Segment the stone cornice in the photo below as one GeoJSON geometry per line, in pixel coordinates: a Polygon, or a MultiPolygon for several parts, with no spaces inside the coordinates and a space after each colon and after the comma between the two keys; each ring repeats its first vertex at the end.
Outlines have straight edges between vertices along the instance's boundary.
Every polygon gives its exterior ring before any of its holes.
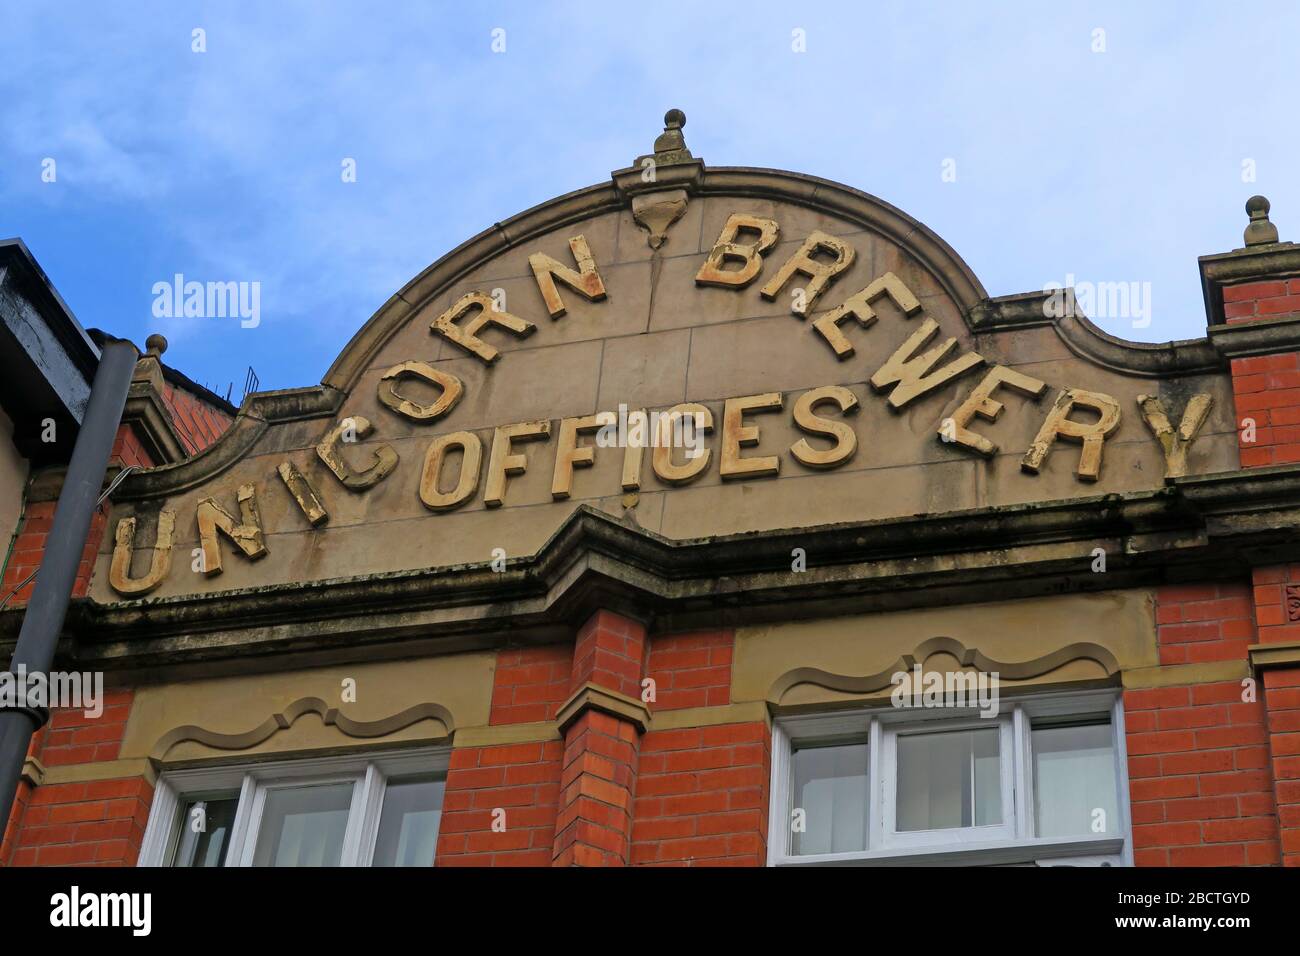
{"type": "Polygon", "coordinates": [[[38,787],[44,783],[47,771],[45,767],[40,760],[32,756],[27,756],[24,761],[19,779],[33,787],[38,787]]]}
{"type": "Polygon", "coordinates": [[[335,413],[342,402],[343,394],[325,385],[309,388],[262,392],[248,396],[231,426],[216,440],[197,455],[159,467],[136,472],[126,478],[114,493],[115,503],[162,497],[180,493],[219,475],[241,460],[271,424],[318,418],[327,418],[335,413]]]}
{"type": "Polygon", "coordinates": [[[147,382],[136,381],[131,384],[123,411],[122,422],[132,426],[137,437],[152,460],[161,464],[177,462],[185,458],[187,453],[173,422],[171,414],[162,399],[159,391],[147,382]]]}
{"type": "Polygon", "coordinates": [[[1272,354],[1300,349],[1300,315],[1286,315],[1268,319],[1260,319],[1227,324],[1214,325],[1209,328],[1209,337],[1214,349],[1226,359],[1272,354]]]}
{"type": "Polygon", "coordinates": [[[1294,668],[1300,669],[1300,642],[1261,644],[1250,645],[1248,649],[1252,667],[1257,671],[1275,667],[1294,668]]]}
{"type": "Polygon", "coordinates": [[[556,719],[561,735],[586,711],[595,710],[632,723],[642,734],[649,728],[651,720],[650,712],[642,702],[588,681],[573,693],[559,708],[556,719]]]}
{"type": "Polygon", "coordinates": [[[982,300],[971,307],[967,315],[968,325],[979,334],[1000,333],[1048,325],[1053,327],[1062,341],[1074,354],[1094,364],[1122,374],[1161,377],[1220,372],[1227,370],[1227,359],[1207,338],[1159,343],[1129,342],[1106,333],[1082,316],[1075,314],[1073,289],[1066,288],[1060,293],[1068,307],[1063,317],[1053,317],[1048,310],[1049,292],[1030,292],[982,300]]]}
{"type": "MultiPolygon", "coordinates": [[[[502,573],[483,563],[106,604],[79,598],[70,607],[62,650],[67,664],[118,671],[182,666],[202,673],[252,666],[257,658],[299,653],[321,662],[494,646],[502,641],[548,640],[568,633],[599,607],[652,614],[657,629],[733,626],[799,616],[813,617],[922,606],[1075,591],[1090,591],[1242,575],[1254,564],[1300,561],[1300,465],[1181,478],[1152,491],[781,531],[673,541],[626,523],[582,505],[534,555],[511,559],[502,573]],[[790,554],[796,546],[807,552],[807,571],[792,572],[790,554]],[[1096,547],[1108,555],[1105,573],[1091,572],[1096,547]]],[[[0,638],[14,640],[22,610],[0,613],[0,638]]]]}
{"type": "Polygon", "coordinates": [[[656,166],[655,180],[649,181],[645,180],[645,169],[639,165],[615,171],[611,174],[614,185],[622,196],[628,196],[644,193],[682,188],[689,193],[697,193],[705,173],[704,161],[697,159],[672,164],[656,166]]]}

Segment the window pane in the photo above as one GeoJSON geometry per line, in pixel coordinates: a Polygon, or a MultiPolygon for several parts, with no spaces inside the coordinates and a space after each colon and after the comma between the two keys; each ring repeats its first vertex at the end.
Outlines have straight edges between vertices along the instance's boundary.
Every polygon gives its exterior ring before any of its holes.
{"type": "Polygon", "coordinates": [[[446,781],[425,778],[391,781],[386,785],[372,866],[433,866],[446,781]]]}
{"type": "Polygon", "coordinates": [[[1032,729],[1037,829],[1038,836],[1070,836],[1118,832],[1117,799],[1112,731],[1107,723],[1081,726],[1036,727],[1032,729]]]}
{"type": "Polygon", "coordinates": [[[254,859],[254,866],[336,866],[340,864],[342,845],[352,798],[353,783],[345,783],[292,788],[272,788],[267,790],[254,859]]]}
{"type": "Polygon", "coordinates": [[[897,831],[910,831],[992,825],[1001,823],[1001,803],[999,757],[999,728],[902,735],[897,736],[897,831]]]}
{"type": "Polygon", "coordinates": [[[869,749],[865,743],[798,749],[793,754],[793,809],[802,809],[804,832],[792,831],[792,853],[796,855],[866,850],[868,803],[867,757],[869,749]]]}
{"type": "Polygon", "coordinates": [[[223,867],[238,800],[235,796],[227,798],[191,801],[184,803],[179,837],[172,865],[176,867],[223,867]]]}

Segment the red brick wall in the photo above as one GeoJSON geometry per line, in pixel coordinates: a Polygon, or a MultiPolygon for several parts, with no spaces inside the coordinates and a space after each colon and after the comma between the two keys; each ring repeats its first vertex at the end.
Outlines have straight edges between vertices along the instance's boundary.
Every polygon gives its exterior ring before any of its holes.
{"type": "MultiPolygon", "coordinates": [[[[143,777],[135,777],[70,784],[44,784],[35,788],[10,817],[16,832],[8,862],[12,865],[135,865],[154,789],[143,777]]],[[[129,690],[105,693],[103,714],[92,719],[79,710],[55,710],[33,753],[47,768],[117,760],[133,696],[129,690]]]]}
{"type": "MultiPolygon", "coordinates": [[[[1300,351],[1233,360],[1231,368],[1240,429],[1244,419],[1253,419],[1256,427],[1255,442],[1247,442],[1241,433],[1241,463],[1247,468],[1300,462],[1300,351]]],[[[1300,668],[1290,667],[1263,670],[1262,702],[1266,710],[1266,726],[1282,863],[1300,867],[1300,668]]],[[[1260,644],[1300,642],[1300,565],[1259,567],[1252,571],[1254,614],[1260,644]],[[1298,606],[1294,619],[1291,605],[1298,606]]],[[[1292,278],[1245,283],[1224,289],[1224,313],[1229,324],[1300,314],[1300,279],[1292,278]]]]}
{"type": "MultiPolygon", "coordinates": [[[[1300,462],[1300,352],[1286,352],[1231,360],[1231,371],[1238,422],[1242,467],[1256,467],[1300,462]],[[1254,422],[1253,442],[1245,426],[1247,419],[1254,422]]],[[[1300,312],[1300,278],[1248,282],[1223,288],[1225,320],[1229,324],[1271,319],[1300,312]]]]}
{"type": "MultiPolygon", "coordinates": [[[[639,734],[630,722],[589,710],[569,728],[563,748],[557,744],[458,749],[453,754],[438,854],[438,865],[619,865],[624,861],[653,865],[762,865],[765,861],[770,732],[763,722],[639,734]],[[491,832],[491,809],[506,809],[506,832],[491,832]],[[530,807],[521,822],[509,807],[530,807]]],[[[574,644],[507,650],[498,654],[490,721],[493,725],[551,720],[572,690],[590,680],[640,700],[642,671],[656,680],[654,711],[728,704],[733,640],[731,630],[657,636],[647,644],[637,624],[608,612],[597,612],[580,631],[574,644]]]]}
{"type": "Polygon", "coordinates": [[[436,859],[437,866],[550,866],[560,790],[560,765],[563,748],[560,741],[453,749],[448,775],[436,859]],[[493,809],[504,810],[504,830],[493,832],[493,809]]]}
{"type": "Polygon", "coordinates": [[[1267,707],[1273,775],[1281,839],[1282,861],[1286,866],[1300,866],[1300,668],[1269,669],[1263,674],[1265,702],[1267,707]]]}
{"type": "Polygon", "coordinates": [[[655,681],[655,699],[651,706],[656,711],[729,704],[734,636],[733,630],[692,632],[684,634],[655,636],[651,641],[646,670],[647,676],[655,681]]]}
{"type": "MultiPolygon", "coordinates": [[[[453,750],[448,778],[437,854],[436,865],[511,866],[550,866],[559,798],[563,743],[557,741],[453,750]],[[505,831],[494,833],[492,812],[496,807],[505,810],[505,831]]],[[[560,704],[568,697],[572,665],[572,645],[558,644],[538,647],[506,649],[498,653],[489,721],[493,726],[554,720],[560,704]]]]}
{"type": "MultiPolygon", "coordinates": [[[[45,542],[52,524],[55,502],[28,503],[20,523],[18,533],[4,569],[3,579],[0,583],[0,596],[7,595],[39,567],[43,554],[45,542]]],[[[10,606],[24,605],[30,598],[34,583],[34,578],[21,588],[9,601],[10,606]]]]}
{"type": "MultiPolygon", "coordinates": [[[[16,789],[12,811],[0,839],[0,866],[10,865],[12,853],[18,838],[18,831],[25,811],[30,802],[34,787],[26,779],[20,779],[16,789]]],[[[42,726],[32,737],[28,750],[28,757],[38,756],[47,728],[42,726]]]]}
{"type": "Polygon", "coordinates": [[[165,405],[170,409],[176,429],[189,454],[193,455],[207,447],[228,428],[233,420],[227,413],[206,403],[191,393],[166,384],[162,398],[165,405]]]}
{"type": "MultiPolygon", "coordinates": [[[[0,596],[7,595],[39,567],[42,560],[46,541],[52,524],[56,502],[32,502],[26,508],[14,546],[0,581],[0,596]]],[[[107,503],[95,511],[72,591],[74,597],[83,597],[88,593],[95,559],[107,524],[108,507],[107,503]]],[[[32,578],[10,598],[7,606],[15,607],[25,605],[30,597],[36,581],[32,578]]]]}
{"type": "Polygon", "coordinates": [[[27,780],[20,780],[17,786],[10,816],[5,828],[3,838],[0,842],[0,866],[12,866],[14,848],[18,841],[19,830],[24,816],[30,804],[34,788],[27,780]]]}
{"type": "Polygon", "coordinates": [[[152,787],[143,777],[76,783],[43,785],[35,789],[24,811],[18,837],[10,863],[15,866],[58,866],[77,865],[132,866],[136,863],[152,800],[152,787]]]}
{"type": "Polygon", "coordinates": [[[1139,866],[1209,866],[1278,864],[1279,851],[1263,702],[1242,702],[1242,683],[1231,681],[1191,686],[1130,690],[1124,694],[1135,862],[1139,866]]]}
{"type": "Polygon", "coordinates": [[[1300,601],[1300,565],[1270,566],[1255,568],[1252,574],[1254,587],[1255,614],[1258,626],[1258,638],[1261,643],[1283,643],[1300,641],[1300,620],[1292,620],[1288,599],[1288,590],[1295,596],[1295,600],[1300,601]]]}
{"type": "MultiPolygon", "coordinates": [[[[1135,856],[1136,865],[1171,866],[1277,864],[1279,851],[1265,705],[1256,686],[1253,701],[1242,700],[1247,690],[1240,680],[1127,691],[1124,696],[1135,856]]],[[[1249,659],[1248,646],[1256,641],[1254,590],[1246,583],[1228,581],[1198,585],[1166,586],[1157,591],[1157,629],[1160,664],[1169,666],[1249,659]]]]}
{"type": "Polygon", "coordinates": [[[489,721],[492,725],[534,722],[555,719],[560,705],[569,697],[573,648],[565,643],[540,647],[503,650],[498,653],[489,721]]]}
{"type": "Polygon", "coordinates": [[[1231,365],[1234,396],[1237,412],[1241,462],[1243,467],[1263,467],[1300,461],[1300,353],[1288,353],[1233,359],[1231,365]],[[1253,437],[1247,427],[1252,420],[1254,424],[1253,437]]]}
{"type": "Polygon", "coordinates": [[[134,694],[129,689],[105,692],[102,713],[98,718],[89,718],[80,710],[54,710],[38,757],[46,767],[117,760],[134,694]]]}
{"type": "Polygon", "coordinates": [[[155,463],[131,426],[122,426],[119,430],[111,452],[111,458],[125,465],[141,468],[152,467],[155,463]]]}
{"type": "Polygon", "coordinates": [[[642,672],[645,650],[645,632],[639,624],[612,612],[601,610],[592,615],[579,631],[573,654],[570,690],[575,690],[588,681],[630,697],[640,699],[642,672]]]}
{"type": "MultiPolygon", "coordinates": [[[[56,501],[27,502],[13,547],[0,577],[0,597],[7,595],[40,566],[56,508],[56,501]]],[[[74,584],[73,597],[83,597],[88,593],[95,560],[107,526],[109,507],[107,502],[94,513],[74,584]]],[[[155,464],[147,456],[129,426],[120,426],[110,459],[115,464],[137,464],[143,468],[155,464]]],[[[10,599],[8,606],[22,606],[29,600],[35,583],[33,578],[10,599]]]]}
{"type": "MultiPolygon", "coordinates": [[[[0,864],[59,865],[67,863],[116,862],[134,864],[153,788],[143,778],[121,781],[106,781],[87,791],[82,785],[40,786],[34,789],[21,783],[7,824],[4,844],[0,846],[0,864]],[[114,786],[119,784],[145,806],[138,833],[132,825],[136,810],[126,813],[126,795],[115,795],[114,786]],[[62,807],[64,800],[78,804],[75,809],[62,807]]],[[[93,721],[80,711],[54,710],[49,725],[35,735],[31,754],[47,767],[117,759],[132,696],[129,691],[105,694],[103,715],[93,721]]],[[[56,508],[54,500],[27,504],[15,544],[0,578],[0,595],[6,595],[40,566],[56,508]]],[[[73,598],[88,595],[95,559],[107,527],[108,503],[95,511],[74,582],[73,598]]],[[[112,454],[113,463],[152,465],[129,426],[120,426],[112,454]]],[[[36,582],[33,578],[10,599],[10,606],[25,605],[36,582]]]]}
{"type": "Polygon", "coordinates": [[[764,721],[678,730],[649,731],[642,740],[632,832],[632,863],[644,865],[715,866],[760,866],[765,864],[770,762],[770,733],[764,721]]]}
{"type": "Polygon", "coordinates": [[[1194,664],[1215,661],[1245,661],[1248,657],[1248,647],[1255,639],[1253,596],[1251,586],[1244,582],[1220,582],[1201,585],[1167,586],[1157,591],[1157,626],[1160,661],[1162,665],[1194,664]]]}
{"type": "Polygon", "coordinates": [[[1300,279],[1271,279],[1240,284],[1223,288],[1223,295],[1225,320],[1230,324],[1253,320],[1269,319],[1300,312],[1300,279]]]}

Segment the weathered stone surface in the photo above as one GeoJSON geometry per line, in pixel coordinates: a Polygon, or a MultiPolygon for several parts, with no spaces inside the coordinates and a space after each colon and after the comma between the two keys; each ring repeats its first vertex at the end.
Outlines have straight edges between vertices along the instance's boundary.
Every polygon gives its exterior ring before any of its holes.
{"type": "MultiPolygon", "coordinates": [[[[1184,464],[1187,476],[1230,470],[1237,466],[1231,396],[1226,371],[1159,375],[1163,358],[1103,342],[1107,354],[1133,363],[1120,369],[1082,357],[1065,336],[1089,334],[1077,321],[973,332],[968,315],[983,294],[971,275],[928,231],[861,195],[805,178],[761,171],[708,170],[656,249],[629,207],[604,188],[557,199],[551,207],[504,222],[427,271],[377,313],[327,380],[334,390],[270,397],[201,461],[176,465],[174,480],[159,475],[128,485],[111,521],[139,515],[129,571],[144,575],[151,559],[157,513],[164,506],[176,514],[173,564],[151,595],[172,596],[490,561],[494,547],[513,558],[531,555],[585,502],[621,521],[677,539],[943,513],[1162,488],[1167,466],[1160,442],[1147,430],[1138,396],[1153,396],[1179,418],[1191,395],[1210,396],[1210,407],[1184,464]],[[708,409],[714,429],[704,437],[704,463],[666,479],[655,474],[653,449],[646,449],[633,488],[624,448],[604,446],[585,431],[577,444],[591,449],[590,467],[556,468],[562,419],[587,419],[602,412],[661,410],[692,401],[708,409]],[[1120,422],[1103,443],[1102,466],[1094,483],[1079,482],[1080,445],[1057,440],[1033,476],[1020,467],[1052,404],[1063,389],[1114,397],[1120,422]],[[191,570],[191,552],[199,546],[196,509],[202,498],[233,503],[236,488],[255,487],[266,557],[254,563],[227,542],[222,575],[211,580],[191,570]],[[978,352],[985,366],[909,393],[901,408],[867,383],[927,320],[938,327],[921,352],[951,338],[955,345],[935,368],[978,352]],[[781,234],[745,287],[697,285],[696,276],[732,214],[773,220],[781,234]],[[791,288],[809,284],[795,272],[769,302],[760,293],[816,232],[853,250],[849,266],[825,283],[805,318],[791,314],[791,288]],[[995,396],[1004,406],[994,422],[977,415],[965,423],[997,450],[942,440],[939,431],[993,366],[1046,383],[1039,400],[1004,386],[995,396]],[[524,338],[489,322],[476,335],[497,355],[491,364],[429,330],[432,322],[471,292],[536,329],[524,338]],[[744,424],[757,430],[739,453],[765,466],[722,480],[726,401],[779,392],[780,410],[745,413],[744,424]],[[838,401],[822,401],[815,414],[834,422],[855,439],[854,454],[820,459],[836,443],[798,427],[794,412],[802,395],[823,388],[855,400],[851,414],[838,401]],[[501,486],[489,487],[493,444],[500,428],[542,420],[550,433],[513,443],[526,468],[501,486]],[[579,234],[591,257],[585,293],[556,283],[563,315],[549,307],[529,257],[544,256],[577,273],[579,234]],[[421,478],[434,439],[467,432],[479,445],[477,479],[457,486],[463,446],[449,441],[437,486],[421,478]],[[864,325],[847,314],[831,326],[841,338],[832,342],[815,326],[848,300],[891,272],[899,286],[869,302],[874,318],[864,325]],[[370,422],[356,442],[337,441],[326,447],[350,488],[318,456],[316,447],[346,419],[370,422]],[[395,367],[453,376],[464,387],[459,400],[439,403],[447,393],[410,373],[384,383],[395,367]],[[283,464],[310,483],[316,501],[282,477],[283,464]],[[489,490],[504,503],[487,509],[489,490]]],[[[110,588],[112,538],[105,544],[91,594],[100,602],[122,599],[110,588]]]]}

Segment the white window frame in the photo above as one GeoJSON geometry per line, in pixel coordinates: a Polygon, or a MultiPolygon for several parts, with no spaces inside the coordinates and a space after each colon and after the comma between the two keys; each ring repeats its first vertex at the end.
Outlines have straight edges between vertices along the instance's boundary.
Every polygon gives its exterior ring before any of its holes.
{"type": "Polygon", "coordinates": [[[252,866],[267,794],[274,789],[351,782],[354,788],[341,854],[341,867],[371,866],[388,779],[412,776],[445,776],[451,759],[449,746],[398,751],[227,765],[219,767],[172,770],[160,773],[137,865],[144,867],[169,867],[184,821],[180,819],[183,803],[218,793],[239,793],[224,866],[252,866]]]}
{"type": "Polygon", "coordinates": [[[1003,699],[1000,715],[984,719],[973,709],[878,707],[847,712],[784,717],[773,721],[771,794],[768,834],[768,864],[775,866],[822,865],[1133,865],[1129,793],[1122,698],[1118,688],[1087,691],[1046,692],[1003,699]],[[998,726],[1003,815],[1001,825],[895,833],[896,743],[899,734],[998,726]],[[1035,835],[1031,722],[1037,718],[1099,715],[1108,712],[1113,740],[1118,820],[1115,834],[1061,838],[1035,835]],[[867,850],[837,853],[792,855],[790,830],[793,807],[792,755],[795,743],[856,739],[867,740],[869,793],[867,850]]]}
{"type": "Polygon", "coordinates": [[[882,746],[874,766],[873,789],[879,787],[881,812],[875,822],[875,845],[882,848],[893,847],[901,848],[1011,840],[1016,837],[1014,790],[1014,739],[1012,715],[1008,714],[994,718],[968,717],[951,720],[919,721],[898,726],[882,721],[882,746]],[[936,830],[897,831],[896,786],[886,786],[886,782],[898,780],[897,747],[899,737],[962,730],[993,730],[999,734],[1000,824],[936,830]]]}

